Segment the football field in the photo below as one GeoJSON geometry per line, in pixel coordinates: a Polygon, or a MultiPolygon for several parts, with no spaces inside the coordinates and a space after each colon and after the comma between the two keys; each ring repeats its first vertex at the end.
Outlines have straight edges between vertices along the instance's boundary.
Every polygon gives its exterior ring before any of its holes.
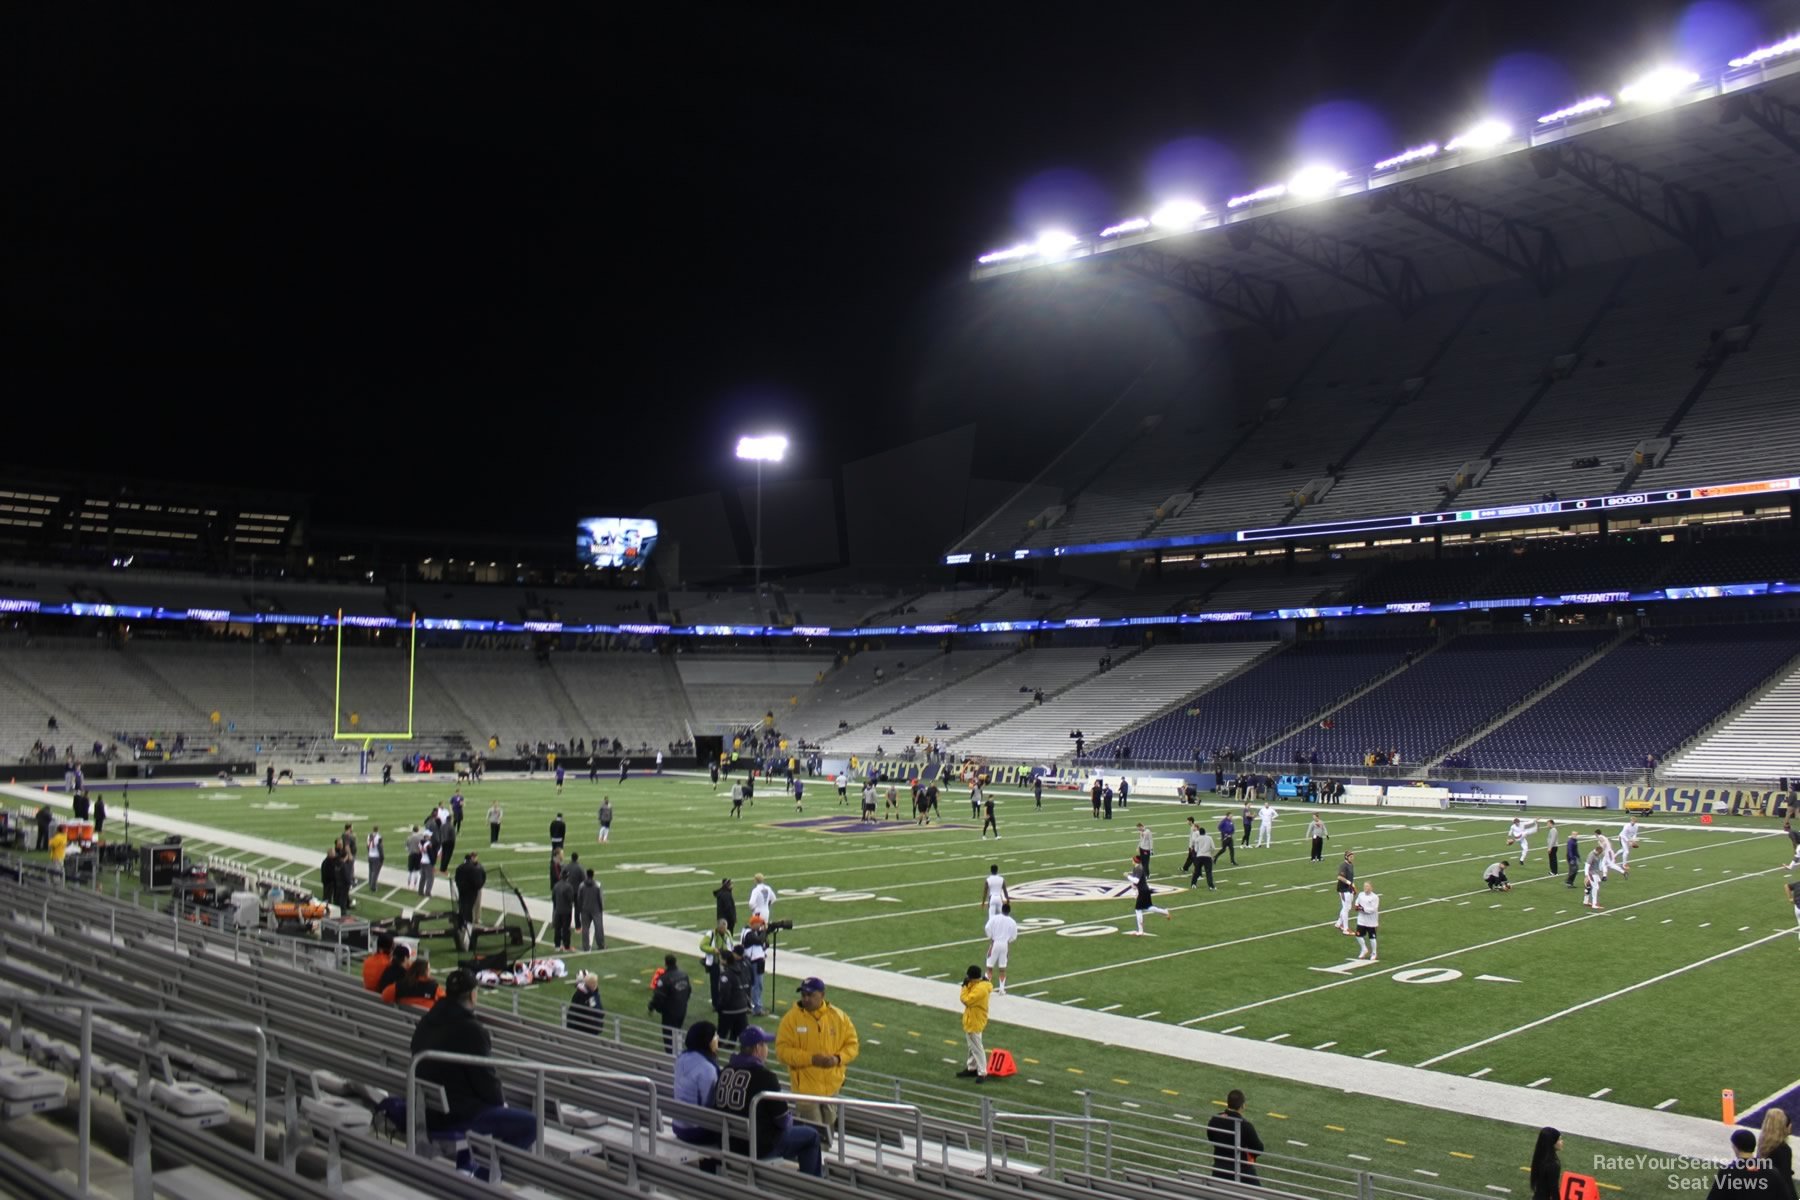
{"type": "MultiPolygon", "coordinates": [[[[1485,889],[1482,868],[1518,852],[1507,844],[1505,817],[1283,805],[1272,848],[1245,850],[1216,869],[1217,891],[1190,888],[1181,868],[1190,814],[1215,827],[1224,805],[1139,801],[1106,821],[1091,817],[1085,796],[1000,794],[1001,840],[983,839],[960,790],[943,797],[942,824],[859,820],[856,788],[843,808],[824,780],[809,783],[804,810],[766,788],[733,820],[724,789],[695,776],[570,781],[559,797],[550,779],[491,780],[469,788],[457,856],[474,849],[529,895],[547,897],[548,822],[560,811],[569,823],[568,848],[600,873],[608,914],[699,934],[712,924],[719,879],[733,877],[741,919],[756,871],[780,891],[775,916],[795,922],[779,951],[952,984],[985,955],[983,878],[998,864],[1023,932],[1012,954],[1009,994],[1058,1006],[1717,1120],[1721,1088],[1734,1088],[1740,1108],[1790,1087],[1799,1071],[1784,1054],[1755,1052],[1768,1039],[1770,1001],[1800,955],[1792,909],[1780,891],[1789,847],[1775,822],[1646,821],[1627,876],[1611,875],[1596,914],[1547,866],[1541,831],[1506,894],[1485,889]],[[1345,850],[1382,897],[1380,962],[1357,962],[1355,942],[1336,931],[1335,872],[1345,850]],[[1156,835],[1152,877],[1169,918],[1151,917],[1135,937],[1127,872],[1140,820],[1156,835]],[[1322,862],[1310,862],[1303,830],[1315,810],[1330,829],[1322,862]],[[617,813],[610,842],[597,844],[595,809],[609,795],[617,813]],[[497,799],[505,813],[499,844],[488,846],[487,807],[497,799]]],[[[369,916],[414,902],[404,888],[404,832],[455,789],[449,780],[381,785],[237,787],[132,792],[134,810],[209,825],[221,835],[197,848],[307,878],[345,821],[361,835],[378,823],[387,837],[388,864],[378,893],[361,901],[369,916]],[[248,854],[231,848],[239,834],[308,850],[303,858],[248,854]]],[[[1364,1126],[1341,1153],[1383,1169],[1474,1185],[1514,1143],[1522,1163],[1530,1136],[1400,1104],[1384,1105],[1269,1079],[1252,1101],[1304,1156],[1322,1156],[1351,1109],[1364,1126]],[[1376,1111],[1392,1130],[1368,1130],[1376,1111]]],[[[1008,1026],[1007,998],[995,998],[989,1045],[1017,1046],[1033,1101],[1097,1086],[1203,1119],[1234,1080],[1204,1077],[1202,1065],[1008,1026]]],[[[955,1084],[956,1017],[875,994],[833,997],[859,1020],[867,1069],[955,1084]]],[[[635,1015],[643,1006],[634,993],[662,953],[612,940],[604,952],[568,959],[601,972],[609,1008],[635,1015]]],[[[1557,813],[1564,836],[1574,824],[1587,850],[1598,813],[1557,813]]],[[[1496,1121],[1537,1124],[1529,1111],[1493,1112],[1496,1121]]],[[[1598,822],[1616,842],[1619,813],[1598,822]]],[[[707,1015],[702,987],[693,1017],[707,1015]]]]}

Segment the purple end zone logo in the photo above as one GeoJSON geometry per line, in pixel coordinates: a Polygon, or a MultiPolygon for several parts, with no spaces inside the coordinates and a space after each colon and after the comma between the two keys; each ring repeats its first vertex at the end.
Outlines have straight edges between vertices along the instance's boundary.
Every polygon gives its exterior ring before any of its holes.
{"type": "MultiPolygon", "coordinates": [[[[1114,880],[1092,877],[1055,877],[1008,886],[1008,892],[1014,901],[1052,902],[1065,901],[1120,900],[1135,897],[1136,886],[1122,878],[1114,880]]],[[[1185,889],[1173,885],[1151,884],[1152,894],[1178,893],[1185,889]]]]}
{"type": "Polygon", "coordinates": [[[837,814],[808,818],[804,817],[768,823],[773,827],[839,834],[861,834],[910,831],[923,832],[928,830],[949,829],[965,831],[976,826],[964,824],[934,824],[921,827],[910,821],[896,821],[870,822],[844,814],[837,814]]]}

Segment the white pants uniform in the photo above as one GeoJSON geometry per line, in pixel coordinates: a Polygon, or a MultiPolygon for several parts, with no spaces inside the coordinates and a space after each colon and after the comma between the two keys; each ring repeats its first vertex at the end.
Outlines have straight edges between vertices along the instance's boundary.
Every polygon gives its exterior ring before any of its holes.
{"type": "Polygon", "coordinates": [[[1005,970],[1008,966],[1010,948],[1011,942],[995,942],[986,960],[986,967],[991,970],[996,969],[1005,970]]]}
{"type": "Polygon", "coordinates": [[[990,918],[1001,915],[1004,901],[997,893],[989,896],[988,909],[990,918]]]}
{"type": "Polygon", "coordinates": [[[1259,820],[1258,835],[1256,845],[1260,847],[1272,847],[1272,834],[1273,822],[1267,819],[1259,820]]]}
{"type": "Polygon", "coordinates": [[[1617,851],[1616,862],[1622,872],[1627,868],[1631,844],[1622,838],[1617,851]]]}
{"type": "Polygon", "coordinates": [[[1529,857],[1530,847],[1528,834],[1521,834],[1518,840],[1519,852],[1519,860],[1522,864],[1529,857]]]}
{"type": "Polygon", "coordinates": [[[1349,916],[1355,897],[1355,893],[1350,891],[1343,891],[1339,893],[1340,903],[1340,913],[1337,923],[1337,928],[1349,933],[1349,916]]]}
{"type": "Polygon", "coordinates": [[[1603,853],[1602,860],[1600,866],[1601,870],[1600,877],[1603,881],[1612,870],[1621,868],[1621,863],[1609,847],[1603,853]]]}
{"type": "Polygon", "coordinates": [[[1599,873],[1595,873],[1591,868],[1584,868],[1586,887],[1586,892],[1583,903],[1598,908],[1601,885],[1605,877],[1604,863],[1602,864],[1599,873]]]}
{"type": "Polygon", "coordinates": [[[1797,920],[1797,924],[1800,924],[1800,904],[1795,905],[1795,912],[1797,920]]]}

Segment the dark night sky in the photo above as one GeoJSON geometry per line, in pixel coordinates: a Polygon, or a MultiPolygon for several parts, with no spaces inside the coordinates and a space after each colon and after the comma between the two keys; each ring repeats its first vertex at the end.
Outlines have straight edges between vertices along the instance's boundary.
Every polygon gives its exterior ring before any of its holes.
{"type": "MultiPolygon", "coordinates": [[[[796,431],[810,471],[981,415],[944,347],[994,299],[962,282],[974,254],[1018,237],[1014,193],[1039,171],[1073,167],[1093,177],[1117,215],[1142,208],[1146,161],[1168,140],[1204,134],[1236,150],[1252,184],[1286,169],[1294,126],[1307,105],[1330,98],[1362,100],[1392,123],[1395,149],[1479,111],[1489,68],[1502,54],[1532,50],[1561,62],[1579,91],[1607,88],[1670,45],[1685,6],[1658,2],[1508,3],[1296,0],[1290,3],[884,5],[16,5],[5,18],[6,182],[0,202],[0,368],[11,462],[309,491],[324,520],[491,530],[561,530],[576,511],[626,510],[730,479],[726,445],[739,429],[766,419],[796,431]]],[[[1075,403],[1051,406],[1025,436],[1005,436],[999,403],[983,425],[982,473],[1024,478],[1083,414],[1075,403]]],[[[1790,5],[1760,8],[1751,36],[1787,32],[1790,5]]]]}

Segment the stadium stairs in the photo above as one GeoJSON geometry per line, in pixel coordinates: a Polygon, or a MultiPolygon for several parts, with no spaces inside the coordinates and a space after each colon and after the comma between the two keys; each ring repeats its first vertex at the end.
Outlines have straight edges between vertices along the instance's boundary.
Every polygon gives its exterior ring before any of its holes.
{"type": "Polygon", "coordinates": [[[1116,742],[1168,715],[1190,706],[1209,693],[1256,669],[1294,644],[1290,639],[1274,643],[1253,658],[1238,665],[1229,671],[1209,681],[1205,686],[1164,704],[1155,710],[1106,736],[1105,743],[1116,742]]]}
{"type": "MultiPolygon", "coordinates": [[[[1029,647],[1022,643],[1011,651],[983,664],[974,671],[945,678],[928,690],[909,694],[899,701],[871,715],[851,723],[848,728],[835,731],[820,738],[821,742],[842,743],[854,741],[873,727],[878,730],[887,719],[902,711],[998,668],[1027,651],[1029,647]]],[[[864,738],[872,747],[875,741],[864,738]]]]}
{"type": "Polygon", "coordinates": [[[1411,777],[1424,778],[1446,759],[1465,749],[1565,685],[1598,662],[1633,636],[1638,630],[1625,628],[1593,652],[1548,681],[1544,685],[1483,724],[1480,728],[1460,738],[1410,773],[1411,777]]]}
{"type": "Polygon", "coordinates": [[[1244,755],[1244,761],[1262,764],[1261,756],[1269,750],[1322,721],[1397,677],[1428,656],[1437,652],[1450,640],[1446,637],[1441,638],[1418,653],[1408,662],[1403,662],[1370,680],[1362,686],[1315,712],[1305,720],[1290,727],[1279,736],[1260,745],[1244,755]]]}
{"type": "MultiPolygon", "coordinates": [[[[48,888],[40,870],[13,862],[0,881],[0,902],[13,916],[0,924],[0,1009],[11,1054],[44,1076],[78,1073],[84,1059],[80,1018],[71,1010],[33,1006],[47,996],[117,1005],[94,1016],[87,1055],[96,1094],[94,1131],[109,1150],[95,1179],[117,1180],[126,1161],[134,1193],[183,1200],[234,1200],[245,1196],[386,1198],[503,1196],[710,1197],[742,1190],[813,1200],[1044,1197],[1048,1200],[1158,1200],[1173,1192],[1213,1200],[1239,1194],[1190,1169],[1211,1158],[1200,1129],[1171,1129],[1158,1112],[1106,1107],[1091,1138],[1063,1126],[1060,1170],[1048,1159],[1047,1111],[1010,1118],[965,1090],[853,1075],[852,1100],[871,1094],[897,1106],[884,1111],[846,1105],[845,1136],[836,1140],[821,1179],[802,1177],[788,1165],[680,1144],[663,1123],[671,1115],[726,1130],[742,1130],[736,1118],[668,1100],[670,1060],[652,1023],[609,1013],[602,1035],[578,1035],[508,1011],[500,992],[488,991],[479,1007],[510,1102],[528,1108],[540,1089],[546,1118],[542,1152],[511,1149],[476,1136],[462,1139],[497,1181],[480,1185],[422,1147],[417,1154],[371,1131],[371,1108],[385,1096],[405,1093],[414,1013],[378,1003],[344,967],[350,956],[317,941],[227,934],[113,900],[91,889],[48,888]],[[266,1072],[259,1088],[257,1045],[231,1021],[262,1030],[266,1072]],[[716,1176],[696,1169],[703,1153],[722,1160],[716,1176]],[[261,1102],[267,1117],[260,1124],[240,1112],[261,1102]]],[[[1275,1194],[1362,1197],[1397,1181],[1271,1152],[1258,1164],[1275,1194]]],[[[15,1152],[76,1118],[67,1083],[33,1115],[14,1113],[0,1179],[33,1170],[15,1152]],[[30,1122],[36,1136],[16,1136],[19,1121],[30,1122]]],[[[442,1090],[424,1083],[416,1094],[428,1109],[442,1108],[442,1090]]],[[[1450,1200],[1469,1194],[1435,1186],[1423,1195],[1450,1200]]],[[[59,1182],[41,1195],[72,1194],[59,1182]]]]}
{"type": "Polygon", "coordinates": [[[1791,781],[1800,776],[1800,655],[1780,673],[1673,750],[1654,774],[1661,780],[1748,781],[1772,784],[1785,777],[1791,781]]]}

